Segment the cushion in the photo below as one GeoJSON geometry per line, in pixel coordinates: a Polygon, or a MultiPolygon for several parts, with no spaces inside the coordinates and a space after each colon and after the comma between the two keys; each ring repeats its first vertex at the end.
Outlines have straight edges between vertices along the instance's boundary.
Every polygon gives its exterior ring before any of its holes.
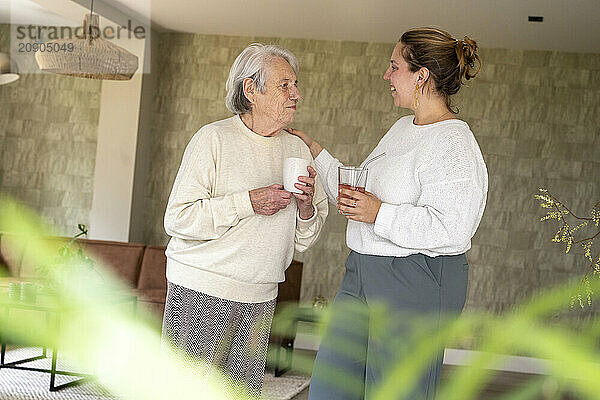
{"type": "Polygon", "coordinates": [[[137,287],[140,289],[160,289],[166,291],[167,286],[166,279],[166,263],[165,246],[146,246],[143,257],[140,275],[137,287]]]}
{"type": "MultiPolygon", "coordinates": [[[[141,262],[144,250],[144,245],[130,243],[99,240],[91,240],[83,239],[81,241],[89,257],[111,269],[122,281],[132,288],[136,287],[141,266],[141,262]]],[[[100,269],[102,268],[96,265],[96,268],[100,269]]]]}

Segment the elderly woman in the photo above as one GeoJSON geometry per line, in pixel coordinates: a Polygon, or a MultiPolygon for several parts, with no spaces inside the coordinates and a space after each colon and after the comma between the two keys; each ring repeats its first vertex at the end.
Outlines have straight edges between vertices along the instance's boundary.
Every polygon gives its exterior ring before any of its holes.
{"type": "MultiPolygon", "coordinates": [[[[299,177],[301,194],[291,193],[282,188],[283,160],[288,157],[298,157],[313,161],[308,148],[299,138],[281,130],[293,121],[297,104],[301,97],[297,84],[298,61],[290,51],[274,45],[252,44],[240,53],[232,65],[227,83],[226,106],[235,116],[203,126],[192,138],[187,146],[169,198],[164,220],[165,231],[172,237],[166,250],[168,287],[163,325],[163,342],[182,349],[192,362],[199,359],[219,368],[230,379],[244,385],[256,396],[261,393],[269,334],[279,282],[285,279],[284,271],[291,263],[294,250],[303,251],[316,241],[328,211],[326,196],[320,183],[315,181],[316,170],[308,166],[308,177],[299,177]]],[[[213,371],[212,367],[205,370],[207,376],[213,371]]]]}
{"type": "MultiPolygon", "coordinates": [[[[389,65],[382,78],[389,82],[394,105],[412,110],[413,114],[399,119],[383,137],[367,159],[386,154],[369,165],[366,192],[338,188],[337,178],[339,161],[302,131],[289,130],[304,140],[311,150],[319,176],[323,179],[328,196],[348,220],[346,239],[351,252],[346,262],[346,272],[334,302],[332,324],[322,341],[315,361],[309,396],[311,400],[359,399],[370,398],[376,389],[389,378],[395,366],[411,355],[413,339],[431,336],[443,321],[457,316],[463,308],[466,296],[468,269],[465,254],[478,227],[485,207],[488,184],[486,166],[475,138],[467,123],[456,118],[457,111],[451,106],[451,96],[458,92],[463,82],[477,75],[479,60],[476,43],[467,37],[459,41],[444,31],[433,28],[418,28],[405,32],[391,54],[389,65]],[[385,318],[378,312],[382,304],[386,311],[385,318]]],[[[393,383],[407,392],[386,398],[433,399],[440,379],[443,352],[428,365],[415,388],[410,389],[405,381],[393,383]]]]}

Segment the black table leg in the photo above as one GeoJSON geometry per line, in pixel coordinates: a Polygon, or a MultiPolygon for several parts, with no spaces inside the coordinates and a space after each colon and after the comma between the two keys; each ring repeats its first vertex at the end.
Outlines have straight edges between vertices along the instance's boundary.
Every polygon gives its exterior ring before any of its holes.
{"type": "Polygon", "coordinates": [[[5,361],[6,344],[2,341],[0,353],[0,368],[4,365],[5,361]]]}
{"type": "Polygon", "coordinates": [[[53,348],[52,351],[51,371],[50,386],[50,392],[55,391],[55,386],[56,368],[57,356],[57,352],[56,348],[53,348]]]}
{"type": "MultiPolygon", "coordinates": [[[[0,343],[1,347],[0,352],[0,369],[4,364],[5,362],[6,344],[2,336],[2,332],[0,329],[0,343]]],[[[4,310],[5,316],[4,314],[5,320],[8,320],[9,313],[9,309],[8,307],[4,310]]]]}
{"type": "MultiPolygon", "coordinates": [[[[50,324],[50,313],[48,312],[46,312],[46,323],[48,327],[50,324]]],[[[43,352],[42,354],[45,358],[47,355],[47,348],[45,346],[41,349],[43,349],[43,352]]]]}

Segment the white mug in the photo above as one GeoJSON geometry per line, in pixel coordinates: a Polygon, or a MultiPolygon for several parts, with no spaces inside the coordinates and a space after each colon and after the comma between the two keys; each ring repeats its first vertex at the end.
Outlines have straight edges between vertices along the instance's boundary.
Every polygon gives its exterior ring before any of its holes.
{"type": "Polygon", "coordinates": [[[299,158],[285,158],[283,165],[283,181],[284,189],[290,192],[300,194],[304,193],[299,189],[294,186],[295,183],[305,184],[298,180],[298,176],[303,176],[308,177],[309,175],[307,168],[310,164],[310,160],[299,158]]]}

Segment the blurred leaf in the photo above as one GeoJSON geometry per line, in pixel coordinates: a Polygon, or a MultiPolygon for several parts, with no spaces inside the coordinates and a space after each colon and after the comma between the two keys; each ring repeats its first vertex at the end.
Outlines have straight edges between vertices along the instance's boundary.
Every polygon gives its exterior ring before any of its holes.
{"type": "Polygon", "coordinates": [[[522,400],[539,399],[541,394],[543,393],[543,388],[549,377],[544,376],[540,376],[531,379],[530,381],[512,391],[510,391],[502,395],[498,396],[495,400],[522,400]]]}

